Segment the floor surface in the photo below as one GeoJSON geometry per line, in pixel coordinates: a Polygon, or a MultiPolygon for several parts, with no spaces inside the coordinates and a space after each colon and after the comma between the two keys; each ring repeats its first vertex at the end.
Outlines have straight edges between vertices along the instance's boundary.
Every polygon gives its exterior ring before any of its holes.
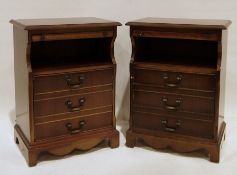
{"type": "Polygon", "coordinates": [[[90,175],[94,174],[99,175],[161,175],[169,175],[173,174],[178,175],[180,174],[197,175],[211,174],[216,175],[233,175],[237,173],[237,120],[231,120],[227,121],[227,137],[222,149],[221,160],[219,164],[209,162],[208,158],[201,152],[182,154],[178,154],[168,150],[157,150],[144,146],[140,145],[134,148],[129,148],[125,146],[125,139],[124,135],[128,127],[128,122],[122,121],[117,122],[117,128],[120,132],[120,148],[112,149],[103,145],[86,152],[76,151],[69,155],[59,157],[48,155],[43,155],[37,165],[37,166],[29,168],[14,141],[13,136],[13,125],[11,121],[7,119],[5,120],[0,120],[0,174],[5,175],[13,175],[17,174],[28,175],[68,175],[90,175]]]}

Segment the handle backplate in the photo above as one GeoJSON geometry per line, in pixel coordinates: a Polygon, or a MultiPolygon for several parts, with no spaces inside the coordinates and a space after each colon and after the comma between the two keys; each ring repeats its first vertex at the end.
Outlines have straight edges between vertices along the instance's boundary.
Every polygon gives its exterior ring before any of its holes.
{"type": "Polygon", "coordinates": [[[161,122],[163,126],[165,131],[170,132],[175,132],[181,125],[181,124],[180,120],[177,120],[175,124],[175,127],[169,127],[168,124],[168,120],[161,120],[161,122]]]}
{"type": "Polygon", "coordinates": [[[71,100],[67,100],[65,103],[65,105],[66,105],[69,112],[73,112],[80,111],[81,106],[82,107],[86,100],[84,97],[81,97],[80,99],[79,97],[78,104],[77,106],[73,106],[73,102],[71,100]]]}
{"type": "Polygon", "coordinates": [[[177,98],[175,101],[176,105],[172,105],[168,104],[168,98],[166,97],[162,97],[162,102],[165,108],[165,109],[170,110],[178,110],[178,109],[180,106],[182,102],[182,99],[181,98],[177,98]]]}
{"type": "Polygon", "coordinates": [[[79,122],[79,124],[78,128],[73,128],[73,127],[72,123],[67,123],[65,126],[70,133],[71,134],[76,134],[80,132],[86,123],[83,119],[82,121],[79,122]]]}
{"type": "Polygon", "coordinates": [[[176,78],[176,82],[173,83],[169,82],[169,78],[170,79],[167,73],[165,73],[164,75],[163,73],[163,78],[165,86],[167,87],[174,88],[180,85],[182,79],[182,75],[177,75],[176,78]]]}
{"type": "Polygon", "coordinates": [[[85,79],[85,76],[83,75],[78,75],[77,80],[78,81],[73,81],[71,76],[67,75],[65,78],[66,81],[69,88],[73,89],[77,89],[77,88],[81,87],[81,86],[83,83],[85,79]]]}

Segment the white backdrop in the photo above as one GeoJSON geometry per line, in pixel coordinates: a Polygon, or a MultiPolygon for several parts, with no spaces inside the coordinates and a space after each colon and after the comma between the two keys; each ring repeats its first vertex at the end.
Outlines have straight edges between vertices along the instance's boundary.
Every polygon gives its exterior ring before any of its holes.
{"type": "Polygon", "coordinates": [[[73,17],[78,17],[91,16],[119,21],[124,25],[118,28],[118,34],[115,45],[115,54],[118,66],[117,70],[116,95],[116,110],[117,118],[122,119],[129,119],[129,86],[128,82],[129,68],[129,64],[131,49],[128,27],[124,26],[125,22],[139,18],[152,16],[153,17],[163,17],[198,18],[229,19],[233,22],[229,29],[227,73],[226,104],[225,117],[230,118],[235,117],[237,110],[235,106],[237,103],[237,69],[236,71],[237,61],[235,58],[237,55],[237,5],[236,0],[186,0],[111,0],[42,0],[38,1],[28,0],[0,0],[0,119],[9,117],[14,118],[14,110],[15,106],[14,97],[13,47],[13,42],[12,25],[8,23],[10,19],[29,18],[50,18],[73,17]]]}

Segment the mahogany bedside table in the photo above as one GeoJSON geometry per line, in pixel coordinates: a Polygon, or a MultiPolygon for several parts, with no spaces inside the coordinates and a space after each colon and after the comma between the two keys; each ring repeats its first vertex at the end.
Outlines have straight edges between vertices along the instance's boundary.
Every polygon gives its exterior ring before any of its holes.
{"type": "Polygon", "coordinates": [[[111,148],[119,147],[119,133],[116,129],[115,114],[115,85],[116,65],[114,55],[114,43],[117,33],[117,27],[121,23],[95,18],[66,18],[64,19],[36,19],[10,20],[14,27],[14,54],[16,97],[16,114],[15,137],[17,143],[29,166],[34,166],[37,162],[37,158],[41,153],[46,152],[56,155],[64,155],[69,153],[75,149],[83,150],[87,150],[95,146],[103,140],[108,139],[111,148]]]}
{"type": "Polygon", "coordinates": [[[127,140],[126,145],[133,148],[138,140],[142,140],[148,145],[155,148],[171,148],[176,151],[181,152],[188,152],[200,149],[204,149],[209,152],[211,161],[215,162],[219,162],[219,157],[222,140],[225,138],[225,130],[226,124],[223,119],[224,115],[225,82],[226,68],[227,27],[232,23],[228,20],[167,19],[163,18],[146,18],[129,22],[126,25],[130,26],[130,35],[132,43],[132,55],[130,67],[131,83],[130,81],[131,97],[130,129],[127,132],[127,140]]]}

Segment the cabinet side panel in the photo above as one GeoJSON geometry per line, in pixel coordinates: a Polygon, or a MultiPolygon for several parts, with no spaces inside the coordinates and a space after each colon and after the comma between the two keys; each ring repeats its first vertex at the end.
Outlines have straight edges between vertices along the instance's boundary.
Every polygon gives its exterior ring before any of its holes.
{"type": "Polygon", "coordinates": [[[27,50],[27,42],[28,38],[27,35],[27,31],[15,27],[13,28],[14,40],[14,62],[15,82],[15,94],[16,114],[16,122],[20,127],[22,131],[28,140],[30,141],[30,122],[29,116],[30,118],[29,111],[29,80],[28,75],[29,77],[27,66],[26,52],[27,50]]]}
{"type": "Polygon", "coordinates": [[[116,128],[116,123],[115,108],[115,100],[116,96],[115,98],[116,90],[116,69],[117,71],[116,63],[112,63],[114,64],[114,72],[112,76],[113,76],[113,117],[112,115],[113,119],[113,127],[116,128]]]}
{"type": "Polygon", "coordinates": [[[222,124],[224,118],[225,96],[226,91],[225,93],[226,87],[225,89],[226,83],[226,72],[227,50],[227,30],[223,30],[222,33],[222,56],[221,63],[220,80],[220,86],[219,107],[219,113],[218,128],[218,132],[219,134],[221,124],[222,124]]]}
{"type": "Polygon", "coordinates": [[[112,124],[115,129],[116,129],[116,123],[115,108],[115,102],[116,86],[116,75],[117,67],[115,58],[114,53],[114,43],[117,36],[117,26],[114,30],[114,34],[115,33],[112,40],[111,39],[110,49],[110,53],[113,65],[113,75],[110,76],[113,76],[113,117],[112,115],[113,119],[113,124],[112,124]]]}

